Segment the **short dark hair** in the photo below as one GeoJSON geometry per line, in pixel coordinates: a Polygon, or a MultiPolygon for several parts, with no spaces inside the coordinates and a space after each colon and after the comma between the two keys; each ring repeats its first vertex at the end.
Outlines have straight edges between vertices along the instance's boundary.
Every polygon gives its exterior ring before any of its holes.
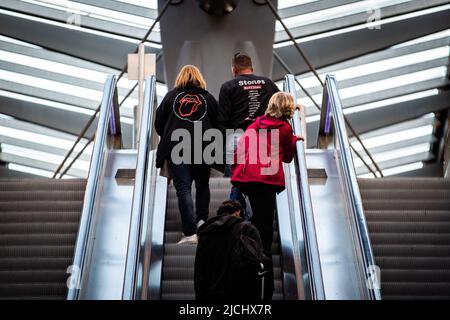
{"type": "Polygon", "coordinates": [[[252,69],[252,61],[250,56],[244,53],[238,52],[236,52],[233,56],[232,63],[233,67],[238,70],[252,69]]]}
{"type": "Polygon", "coordinates": [[[237,211],[241,211],[242,207],[239,201],[235,200],[226,200],[220,205],[217,211],[217,215],[229,215],[234,213],[237,211]]]}

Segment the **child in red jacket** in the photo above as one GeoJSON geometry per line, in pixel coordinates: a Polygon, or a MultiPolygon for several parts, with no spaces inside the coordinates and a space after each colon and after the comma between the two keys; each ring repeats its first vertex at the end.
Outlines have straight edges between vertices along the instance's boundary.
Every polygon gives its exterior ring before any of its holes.
{"type": "Polygon", "coordinates": [[[273,223],[276,200],[276,194],[285,189],[285,178],[282,164],[291,162],[294,156],[296,142],[304,137],[294,135],[291,126],[288,121],[294,115],[295,105],[292,95],[282,92],[273,95],[269,102],[265,115],[258,117],[254,123],[249,126],[239,141],[235,156],[235,162],[231,179],[232,184],[238,187],[244,194],[248,195],[253,213],[251,221],[259,231],[265,251],[270,254],[273,236],[273,223]]]}

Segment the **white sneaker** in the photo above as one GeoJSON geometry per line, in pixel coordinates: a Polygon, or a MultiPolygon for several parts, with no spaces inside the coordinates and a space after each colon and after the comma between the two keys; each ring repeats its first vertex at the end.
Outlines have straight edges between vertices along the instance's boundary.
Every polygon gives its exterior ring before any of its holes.
{"type": "Polygon", "coordinates": [[[197,223],[197,229],[201,227],[205,222],[204,220],[199,220],[197,223]]]}
{"type": "Polygon", "coordinates": [[[190,236],[185,236],[183,235],[181,239],[177,244],[182,244],[186,243],[193,244],[197,244],[198,242],[198,238],[196,234],[194,234],[190,236]]]}

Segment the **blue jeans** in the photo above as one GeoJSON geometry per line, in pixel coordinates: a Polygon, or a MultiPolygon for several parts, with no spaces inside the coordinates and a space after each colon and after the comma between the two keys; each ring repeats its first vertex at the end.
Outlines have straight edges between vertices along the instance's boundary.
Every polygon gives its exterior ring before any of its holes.
{"type": "Polygon", "coordinates": [[[185,236],[190,236],[196,233],[197,229],[197,221],[202,220],[207,221],[209,211],[210,195],[209,185],[210,169],[208,165],[186,164],[181,164],[177,165],[169,161],[169,169],[172,177],[178,200],[178,205],[181,216],[183,232],[185,236]],[[195,217],[192,195],[192,182],[195,181],[196,191],[196,204],[195,217]]]}

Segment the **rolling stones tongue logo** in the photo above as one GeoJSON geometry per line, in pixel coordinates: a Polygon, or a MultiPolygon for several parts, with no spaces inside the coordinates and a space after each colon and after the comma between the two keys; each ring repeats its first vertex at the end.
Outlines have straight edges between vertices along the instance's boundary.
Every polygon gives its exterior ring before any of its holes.
{"type": "Polygon", "coordinates": [[[199,94],[192,94],[180,93],[176,98],[174,102],[173,108],[175,113],[180,119],[190,121],[192,122],[201,120],[206,114],[206,102],[203,96],[199,94]]]}

